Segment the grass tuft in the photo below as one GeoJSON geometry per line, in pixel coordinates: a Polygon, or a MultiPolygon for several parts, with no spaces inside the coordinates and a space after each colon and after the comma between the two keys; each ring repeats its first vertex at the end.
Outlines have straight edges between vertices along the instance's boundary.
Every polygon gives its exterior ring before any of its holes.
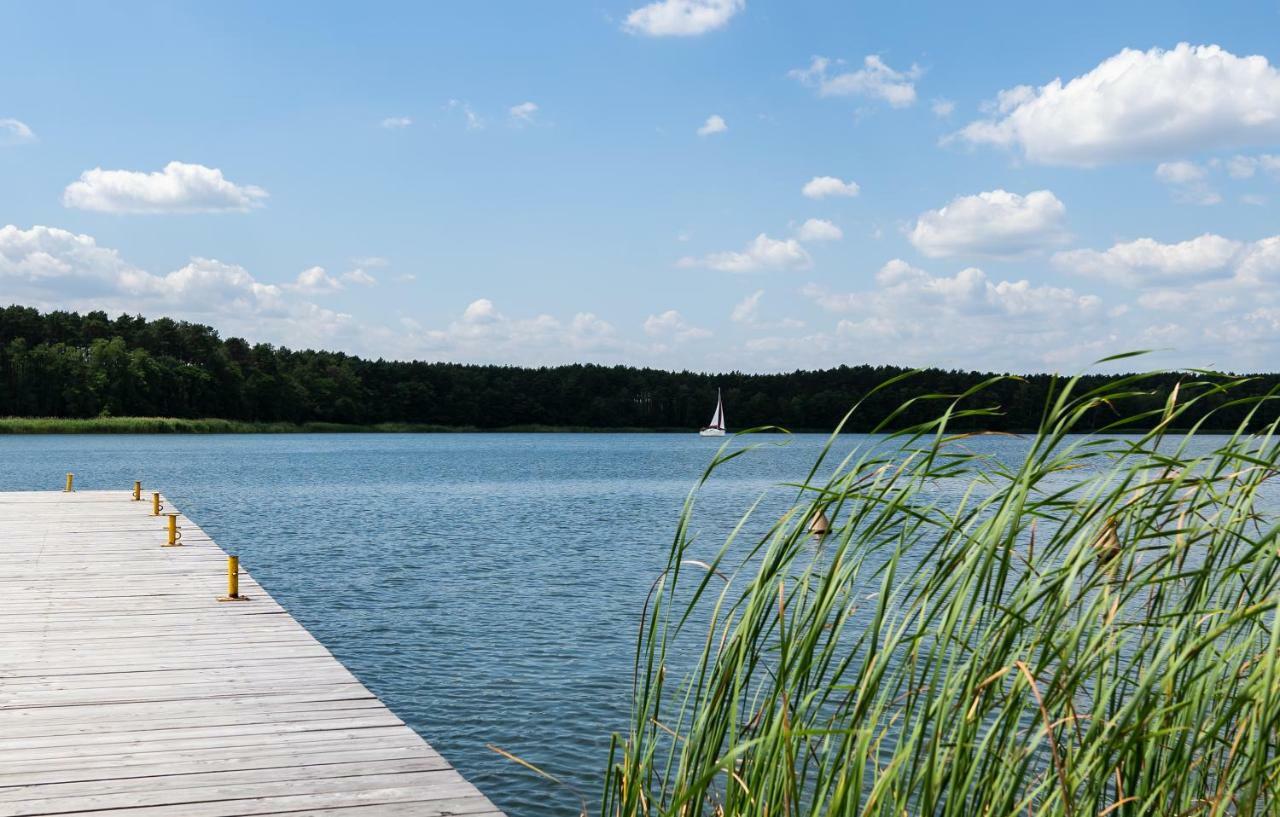
{"type": "MultiPolygon", "coordinates": [[[[1276,625],[1280,578],[1274,492],[1264,500],[1277,471],[1276,427],[1245,420],[1233,434],[1214,438],[1166,431],[1198,413],[1207,396],[1228,406],[1245,381],[1196,372],[1181,383],[1157,413],[1125,414],[1158,375],[1136,375],[1087,390],[1074,378],[1055,385],[1039,428],[1010,459],[981,456],[949,427],[959,418],[981,416],[982,385],[963,395],[928,395],[915,400],[937,406],[935,420],[878,439],[833,462],[836,433],[796,489],[795,503],[757,535],[743,533],[762,527],[745,518],[712,559],[695,552],[689,529],[697,488],[682,513],[667,563],[645,606],[637,648],[632,716],[627,734],[614,736],[602,815],[940,815],[1114,815],[1260,815],[1280,813],[1280,629],[1276,625]],[[1115,418],[1101,433],[1071,434],[1100,411],[1115,418]],[[820,512],[833,521],[830,535],[815,539],[806,524],[820,512]],[[1129,435],[1124,430],[1154,420],[1155,430],[1129,435]]],[[[702,480],[738,452],[730,441],[702,480]]],[[[1242,403],[1251,411],[1276,398],[1269,394],[1242,403]]]]}

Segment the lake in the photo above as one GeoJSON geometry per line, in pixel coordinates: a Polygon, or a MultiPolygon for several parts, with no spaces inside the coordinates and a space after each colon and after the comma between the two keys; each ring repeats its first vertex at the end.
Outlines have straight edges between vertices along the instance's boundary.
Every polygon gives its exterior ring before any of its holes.
{"type": "MultiPolygon", "coordinates": [[[[682,502],[722,441],[689,434],[462,434],[416,435],[65,435],[0,437],[0,490],[60,490],[65,472],[74,471],[80,489],[127,489],[140,478],[146,490],[160,490],[229,552],[374,692],[510,815],[575,815],[578,798],[485,748],[491,742],[574,784],[593,803],[597,801],[611,733],[626,729],[637,622],[646,593],[663,568],[682,502]]],[[[802,478],[825,436],[756,437],[771,444],[727,464],[703,493],[694,525],[710,554],[752,499],[780,482],[802,478]]],[[[795,492],[776,489],[774,497],[780,508],[795,492]]]]}
{"type": "MultiPolygon", "coordinates": [[[[493,743],[569,782],[596,804],[612,732],[626,729],[639,614],[647,592],[664,567],[681,504],[722,441],[689,434],[329,434],[323,435],[68,435],[0,437],[0,490],[59,490],[68,470],[82,489],[128,489],[135,478],[166,495],[225,548],[371,689],[512,817],[576,814],[578,798],[486,748],[493,743]]],[[[725,465],[703,491],[693,520],[700,550],[711,556],[749,503],[768,491],[758,519],[761,528],[795,496],[779,483],[803,479],[825,436],[755,437],[762,447],[725,465]]],[[[999,457],[1017,457],[1021,440],[988,436],[964,444],[999,457]]],[[[846,434],[838,454],[870,438],[846,434]]],[[[944,495],[965,485],[936,486],[944,495]]]]}

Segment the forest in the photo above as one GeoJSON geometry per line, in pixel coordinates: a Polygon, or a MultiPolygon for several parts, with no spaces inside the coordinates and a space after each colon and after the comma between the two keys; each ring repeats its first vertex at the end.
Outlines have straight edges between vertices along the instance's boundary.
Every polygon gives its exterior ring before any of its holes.
{"type": "MultiPolygon", "coordinates": [[[[66,418],[125,417],[213,418],[261,423],[394,424],[483,429],[562,427],[600,429],[686,430],[707,423],[719,388],[723,391],[730,430],[769,425],[795,430],[830,431],[857,401],[866,400],[846,428],[868,431],[904,402],[930,394],[958,395],[995,375],[986,372],[923,369],[873,393],[875,387],[908,371],[902,368],[853,362],[832,369],[771,374],[675,372],[644,368],[579,364],[537,368],[412,361],[370,360],[338,352],[297,350],[221,336],[213,327],[165,318],[39,310],[17,305],[0,309],[0,416],[66,418]]],[[[1059,381],[1049,374],[1005,378],[971,399],[969,407],[998,409],[993,415],[961,419],[957,427],[996,431],[1023,431],[1038,428],[1047,396],[1059,381]]],[[[1234,427],[1246,409],[1227,405],[1229,399],[1268,393],[1280,384],[1280,375],[1264,374],[1216,401],[1210,428],[1234,427]]],[[[1172,372],[1155,381],[1159,387],[1128,399],[1125,414],[1163,405],[1174,384],[1197,376],[1172,372]]],[[[895,420],[900,425],[935,415],[938,404],[920,400],[895,420]]],[[[1085,424],[1096,428],[1112,418],[1100,409],[1085,424]]],[[[1090,375],[1085,379],[1098,386],[1121,375],[1090,375]]]]}

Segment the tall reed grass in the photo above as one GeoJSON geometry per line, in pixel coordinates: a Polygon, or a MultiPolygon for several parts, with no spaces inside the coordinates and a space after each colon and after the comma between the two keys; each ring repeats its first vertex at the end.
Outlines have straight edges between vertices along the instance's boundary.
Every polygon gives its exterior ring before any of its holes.
{"type": "MultiPolygon", "coordinates": [[[[690,528],[697,490],[686,504],[665,569],[647,601],[636,653],[633,712],[627,734],[615,736],[602,811],[603,815],[1064,815],[1259,815],[1280,813],[1280,655],[1280,581],[1275,496],[1265,497],[1277,469],[1276,425],[1258,422],[1259,409],[1274,415],[1273,395],[1251,399],[1249,419],[1233,434],[1205,439],[1198,403],[1210,394],[1231,396],[1245,381],[1192,372],[1158,412],[1125,417],[1125,401],[1145,393],[1150,375],[1137,375],[1086,391],[1075,379],[1059,382],[1036,434],[1026,437],[1014,461],[981,456],[969,435],[948,432],[957,417],[982,415],[982,385],[963,395],[921,397],[938,405],[936,420],[885,436],[834,462],[839,430],[796,489],[794,504],[777,519],[753,520],[750,511],[713,558],[699,558],[690,528]],[[1115,421],[1089,436],[1071,432],[1101,411],[1115,421]],[[831,535],[815,539],[807,525],[820,511],[833,520],[831,535]],[[1154,420],[1154,430],[1126,435],[1126,428],[1154,420]]],[[[740,437],[727,443],[702,479],[745,450],[740,437]]]]}

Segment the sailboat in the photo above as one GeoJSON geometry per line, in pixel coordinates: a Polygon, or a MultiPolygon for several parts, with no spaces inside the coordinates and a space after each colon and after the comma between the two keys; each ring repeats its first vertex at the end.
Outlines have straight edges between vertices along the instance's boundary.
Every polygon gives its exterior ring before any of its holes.
{"type": "Polygon", "coordinates": [[[720,391],[718,388],[717,393],[717,402],[714,414],[709,425],[700,430],[700,436],[708,437],[717,436],[724,436],[726,433],[724,408],[720,391]]]}

